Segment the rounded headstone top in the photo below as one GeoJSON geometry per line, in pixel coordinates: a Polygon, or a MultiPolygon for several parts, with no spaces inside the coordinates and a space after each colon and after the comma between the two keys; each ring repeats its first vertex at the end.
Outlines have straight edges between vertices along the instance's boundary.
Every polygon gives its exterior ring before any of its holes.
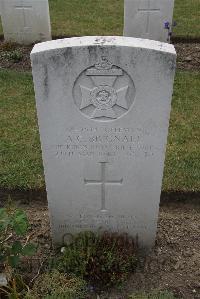
{"type": "Polygon", "coordinates": [[[171,44],[163,43],[163,42],[145,39],[129,37],[117,36],[86,36],[82,37],[77,37],[61,39],[50,41],[39,43],[35,45],[30,55],[38,54],[42,52],[71,47],[78,47],[97,46],[112,46],[131,47],[147,49],[155,50],[156,51],[170,53],[176,55],[175,47],[171,44]]]}

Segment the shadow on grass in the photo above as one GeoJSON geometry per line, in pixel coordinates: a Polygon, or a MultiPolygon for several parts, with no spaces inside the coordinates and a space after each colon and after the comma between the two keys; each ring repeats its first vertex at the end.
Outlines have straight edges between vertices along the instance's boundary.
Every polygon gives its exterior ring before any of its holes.
{"type": "MultiPolygon", "coordinates": [[[[38,201],[42,203],[42,204],[47,203],[47,195],[45,190],[44,189],[36,190],[21,190],[15,189],[11,190],[7,189],[0,189],[0,208],[7,201],[9,197],[13,200],[23,204],[28,204],[28,203],[38,201]]],[[[188,203],[200,205],[200,191],[175,191],[171,190],[173,191],[162,191],[161,194],[161,198],[160,205],[163,206],[167,205],[171,203],[181,203],[179,204],[188,203]]]]}

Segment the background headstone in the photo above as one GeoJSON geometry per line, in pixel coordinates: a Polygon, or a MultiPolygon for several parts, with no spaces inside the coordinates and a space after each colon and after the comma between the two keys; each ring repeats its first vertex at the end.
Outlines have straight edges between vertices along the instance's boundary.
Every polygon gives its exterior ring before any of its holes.
{"type": "Polygon", "coordinates": [[[165,27],[165,22],[172,23],[174,3],[174,0],[124,0],[124,36],[143,38],[165,42],[168,42],[168,31],[165,27]]]}
{"type": "Polygon", "coordinates": [[[22,44],[29,44],[33,43],[37,41],[44,41],[51,40],[51,31],[49,11],[48,0],[1,0],[1,14],[4,37],[6,41],[10,41],[15,42],[22,44]]]}
{"type": "Polygon", "coordinates": [[[83,37],[60,40],[38,44],[33,49],[31,56],[43,157],[44,167],[54,243],[61,243],[69,233],[75,233],[85,230],[97,231],[97,229],[126,232],[135,237],[138,236],[140,246],[151,247],[155,238],[168,128],[176,57],[175,50],[172,45],[153,41],[122,37],[83,37]]]}

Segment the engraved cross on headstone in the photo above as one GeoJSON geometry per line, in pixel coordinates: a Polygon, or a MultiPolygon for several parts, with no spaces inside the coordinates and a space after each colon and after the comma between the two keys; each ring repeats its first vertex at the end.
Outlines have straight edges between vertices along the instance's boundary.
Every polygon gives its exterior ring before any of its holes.
{"type": "Polygon", "coordinates": [[[148,33],[149,29],[150,17],[150,13],[158,12],[161,10],[158,8],[152,8],[151,5],[151,0],[148,0],[148,7],[146,8],[139,8],[138,10],[139,12],[143,12],[147,13],[146,29],[146,33],[148,33]]]}
{"type": "Polygon", "coordinates": [[[107,184],[112,185],[122,185],[123,179],[117,180],[106,180],[106,164],[109,162],[99,162],[101,166],[101,178],[100,180],[96,180],[84,179],[84,183],[88,185],[101,185],[101,211],[107,211],[106,206],[106,192],[105,188],[107,184]]]}
{"type": "Polygon", "coordinates": [[[26,11],[28,10],[32,10],[33,7],[30,5],[15,5],[15,9],[18,10],[22,10],[23,15],[24,29],[29,28],[26,21],[26,11]]]}

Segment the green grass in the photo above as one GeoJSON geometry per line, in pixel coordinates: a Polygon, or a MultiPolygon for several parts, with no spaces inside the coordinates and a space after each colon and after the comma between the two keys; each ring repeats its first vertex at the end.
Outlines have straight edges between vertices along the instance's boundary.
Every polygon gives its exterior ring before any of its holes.
{"type": "Polygon", "coordinates": [[[200,115],[199,103],[200,101],[200,73],[178,72],[175,79],[174,95],[173,99],[168,142],[164,176],[163,187],[164,190],[172,190],[193,191],[200,190],[200,133],[200,121],[199,123],[200,115]]]}
{"type": "Polygon", "coordinates": [[[123,0],[50,0],[49,2],[51,15],[52,33],[54,36],[63,35],[71,36],[94,35],[122,35],[123,27],[123,0]]]}
{"type": "MultiPolygon", "coordinates": [[[[124,0],[49,0],[51,20],[52,32],[53,36],[71,36],[94,35],[122,35],[123,31],[123,22],[124,0]]],[[[174,35],[184,37],[200,37],[200,0],[175,0],[174,18],[177,22],[177,26],[174,30],[174,35]]],[[[0,25],[0,34],[2,34],[2,28],[0,25]]]]}
{"type": "Polygon", "coordinates": [[[37,125],[34,98],[34,94],[31,75],[28,73],[19,73],[11,71],[0,71],[0,112],[1,116],[0,141],[0,184],[1,188],[17,188],[26,189],[39,188],[44,186],[42,164],[37,125]]]}
{"type": "Polygon", "coordinates": [[[190,37],[193,38],[200,37],[200,0],[175,0],[174,19],[177,23],[177,25],[174,30],[174,36],[186,37],[190,37]]]}
{"type": "MultiPolygon", "coordinates": [[[[0,70],[0,104],[1,122],[0,135],[2,136],[0,140],[0,188],[38,189],[44,187],[44,183],[42,163],[35,108],[32,78],[29,73],[19,73],[11,71],[0,70]]],[[[200,189],[200,146],[199,125],[200,113],[199,105],[200,97],[200,73],[184,72],[179,71],[176,76],[174,90],[173,107],[171,115],[170,132],[168,142],[165,171],[163,185],[164,190],[196,191],[200,189]]]]}
{"type": "MultiPolygon", "coordinates": [[[[52,26],[52,32],[54,36],[63,35],[71,36],[78,35],[76,36],[89,35],[123,35],[123,29],[124,0],[49,0],[52,26]]],[[[175,0],[174,19],[178,24],[174,31],[174,36],[195,37],[200,37],[200,0],[175,0]]]]}

